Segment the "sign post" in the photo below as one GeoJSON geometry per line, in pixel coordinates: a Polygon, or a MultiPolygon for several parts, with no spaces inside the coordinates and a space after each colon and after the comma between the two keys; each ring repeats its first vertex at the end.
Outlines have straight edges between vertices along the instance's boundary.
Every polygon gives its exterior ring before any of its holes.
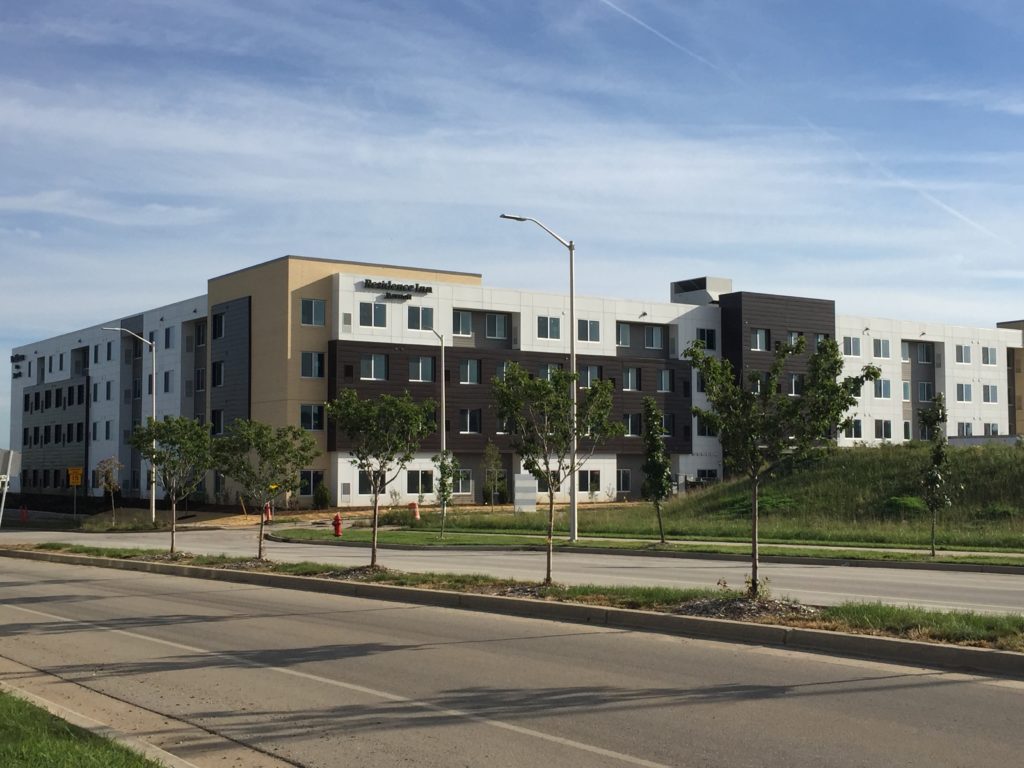
{"type": "Polygon", "coordinates": [[[68,483],[73,489],[73,518],[77,523],[77,489],[81,486],[84,472],[84,467],[67,467],[68,483]]]}
{"type": "Polygon", "coordinates": [[[2,525],[3,514],[5,506],[7,492],[10,484],[10,478],[16,475],[20,472],[21,460],[21,455],[19,452],[6,449],[0,449],[0,486],[2,486],[2,495],[0,495],[0,525],[2,525]]]}

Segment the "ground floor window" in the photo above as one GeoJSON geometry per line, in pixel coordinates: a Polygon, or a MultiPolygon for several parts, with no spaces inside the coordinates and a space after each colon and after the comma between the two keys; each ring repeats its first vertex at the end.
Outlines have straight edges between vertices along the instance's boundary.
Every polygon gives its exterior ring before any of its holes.
{"type": "Polygon", "coordinates": [[[407,470],[407,492],[416,495],[432,493],[434,476],[432,470],[407,470]]]}
{"type": "Polygon", "coordinates": [[[319,470],[302,470],[300,473],[300,479],[298,496],[312,496],[315,489],[318,485],[323,483],[324,476],[324,472],[319,470]]]}
{"type": "Polygon", "coordinates": [[[617,469],[617,491],[621,493],[629,493],[631,490],[631,471],[628,469],[617,469]]]}
{"type": "Polygon", "coordinates": [[[581,492],[592,493],[597,493],[600,489],[600,470],[581,470],[578,474],[578,487],[581,492]]]}
{"type": "Polygon", "coordinates": [[[459,469],[455,474],[453,478],[453,494],[471,494],[473,490],[472,470],[468,469],[459,469]]]}

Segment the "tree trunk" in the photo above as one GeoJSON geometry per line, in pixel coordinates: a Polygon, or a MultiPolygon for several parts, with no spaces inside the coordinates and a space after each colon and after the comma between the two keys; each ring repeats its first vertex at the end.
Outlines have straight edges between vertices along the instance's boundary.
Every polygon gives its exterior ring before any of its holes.
{"type": "Polygon", "coordinates": [[[116,511],[114,491],[110,489],[110,493],[112,512],[112,527],[116,527],[116,511]]]}
{"type": "Polygon", "coordinates": [[[264,529],[266,518],[265,505],[260,510],[260,518],[258,538],[257,559],[262,561],[264,552],[264,529]]]}
{"type": "Polygon", "coordinates": [[[936,538],[937,516],[938,508],[934,507],[932,510],[931,523],[931,558],[936,558],[936,538]]]}
{"type": "Polygon", "coordinates": [[[377,563],[378,532],[379,516],[379,494],[374,493],[373,507],[372,530],[371,558],[370,567],[372,568],[376,567],[377,563]]]}
{"type": "Polygon", "coordinates": [[[665,545],[666,541],[664,530],[662,512],[660,500],[655,500],[654,504],[657,515],[658,524],[659,528],[660,542],[665,545]]]}
{"type": "Polygon", "coordinates": [[[751,577],[751,582],[749,588],[749,596],[756,599],[759,595],[759,576],[758,572],[759,562],[759,554],[758,550],[759,540],[758,524],[759,524],[758,506],[759,502],[759,476],[752,477],[752,519],[751,577]]]}
{"type": "Polygon", "coordinates": [[[444,539],[446,520],[446,516],[447,500],[442,497],[441,502],[441,523],[440,538],[444,539]]]}
{"type": "Polygon", "coordinates": [[[171,529],[170,550],[170,554],[174,554],[176,550],[175,542],[176,532],[176,498],[172,491],[171,498],[171,529]]]}
{"type": "Polygon", "coordinates": [[[553,535],[554,503],[554,491],[550,490],[551,486],[549,482],[549,510],[547,532],[546,572],[544,583],[548,585],[552,584],[553,535]]]}

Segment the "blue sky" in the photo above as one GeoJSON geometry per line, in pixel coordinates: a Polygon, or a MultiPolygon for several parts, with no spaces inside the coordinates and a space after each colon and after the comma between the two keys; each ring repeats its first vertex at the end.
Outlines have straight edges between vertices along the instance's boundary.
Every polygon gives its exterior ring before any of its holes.
{"type": "MultiPolygon", "coordinates": [[[[205,292],[206,278],[288,253],[480,271],[489,285],[560,291],[566,284],[564,250],[539,230],[498,220],[502,210],[536,217],[577,245],[577,291],[582,294],[666,300],[669,281],[708,274],[732,277],[735,288],[837,299],[837,311],[983,325],[1023,317],[1024,175],[1024,17],[1016,0],[435,0],[344,2],[177,0],[140,2],[37,0],[0,5],[0,265],[0,347],[6,348],[205,292]]],[[[0,362],[0,446],[8,441],[9,366],[0,362]]]]}

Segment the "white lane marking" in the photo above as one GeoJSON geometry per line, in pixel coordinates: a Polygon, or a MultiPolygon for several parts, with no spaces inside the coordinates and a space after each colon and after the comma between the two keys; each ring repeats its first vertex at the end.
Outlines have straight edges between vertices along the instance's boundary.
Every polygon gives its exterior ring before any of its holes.
{"type": "Polygon", "coordinates": [[[645,768],[672,768],[667,765],[653,762],[641,758],[509,723],[480,716],[467,711],[443,707],[419,700],[380,690],[283,667],[267,665],[225,652],[212,650],[152,637],[129,631],[109,628],[94,622],[61,616],[20,606],[8,605],[4,607],[53,620],[92,627],[99,630],[196,654],[203,654],[223,658],[253,668],[264,669],[286,675],[376,697],[387,701],[415,706],[451,717],[457,717],[522,735],[531,737],[645,768]]]}
{"type": "Polygon", "coordinates": [[[113,740],[164,763],[170,768],[199,768],[201,767],[162,749],[144,740],[130,736],[107,724],[8,683],[0,681],[0,689],[21,698],[74,725],[96,734],[113,740]]]}

